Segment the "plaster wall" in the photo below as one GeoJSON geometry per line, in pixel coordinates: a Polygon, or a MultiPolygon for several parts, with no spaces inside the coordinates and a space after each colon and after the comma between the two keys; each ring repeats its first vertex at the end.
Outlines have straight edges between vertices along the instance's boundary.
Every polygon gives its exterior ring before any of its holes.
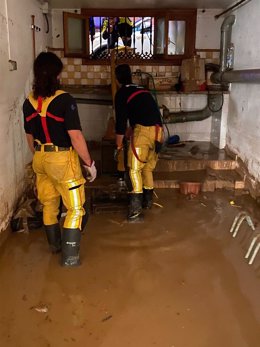
{"type": "Polygon", "coordinates": [[[32,159],[28,149],[23,130],[22,111],[22,103],[31,86],[33,56],[32,43],[31,15],[35,15],[35,24],[42,29],[36,33],[36,52],[43,50],[50,42],[50,36],[45,33],[45,27],[46,23],[40,8],[40,2],[36,0],[25,0],[21,1],[11,0],[4,0],[0,2],[0,74],[1,78],[0,91],[0,165],[1,169],[0,174],[0,232],[6,228],[15,207],[17,201],[24,189],[24,184],[25,166],[32,159]],[[16,61],[18,70],[10,71],[9,59],[16,61]]]}
{"type": "Polygon", "coordinates": [[[222,17],[217,20],[213,17],[222,11],[219,9],[197,9],[197,21],[196,36],[196,40],[195,45],[196,49],[220,49],[220,30],[222,22],[222,17]]]}
{"type": "MultiPolygon", "coordinates": [[[[229,108],[228,126],[227,143],[228,147],[239,156],[246,165],[250,174],[254,177],[255,183],[260,181],[260,113],[259,109],[260,91],[259,85],[255,84],[242,84],[232,83],[231,90],[229,108]]],[[[259,19],[260,5],[260,1],[251,1],[239,9],[234,13],[236,17],[236,21],[232,29],[232,38],[235,48],[234,70],[247,69],[260,69],[260,47],[259,43],[260,31],[259,19]]]]}

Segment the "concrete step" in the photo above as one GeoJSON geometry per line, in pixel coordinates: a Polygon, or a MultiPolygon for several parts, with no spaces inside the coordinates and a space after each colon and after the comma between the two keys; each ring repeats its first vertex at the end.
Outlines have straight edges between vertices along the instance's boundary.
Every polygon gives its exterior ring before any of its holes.
{"type": "Polygon", "coordinates": [[[180,188],[180,182],[200,182],[202,186],[201,190],[206,192],[213,191],[217,189],[228,189],[232,190],[237,189],[245,189],[245,183],[238,173],[234,170],[216,170],[209,168],[202,170],[179,171],[171,172],[154,172],[154,188],[171,188],[176,189],[180,188]]]}
{"type": "Polygon", "coordinates": [[[231,159],[219,160],[194,159],[181,159],[175,160],[162,158],[160,157],[157,163],[156,167],[155,172],[168,172],[183,171],[187,171],[204,170],[210,168],[216,170],[235,170],[237,166],[237,162],[231,159]]]}
{"type": "Polygon", "coordinates": [[[165,147],[159,155],[159,159],[156,167],[156,171],[159,172],[187,171],[202,170],[209,168],[216,170],[233,170],[237,168],[237,163],[234,159],[227,155],[224,149],[219,149],[214,146],[210,143],[206,142],[200,142],[188,141],[175,145],[165,147]]]}

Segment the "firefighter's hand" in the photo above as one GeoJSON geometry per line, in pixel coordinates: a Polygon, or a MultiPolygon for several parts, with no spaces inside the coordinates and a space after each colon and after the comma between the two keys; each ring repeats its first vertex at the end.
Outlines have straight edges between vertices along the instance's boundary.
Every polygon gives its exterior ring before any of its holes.
{"type": "Polygon", "coordinates": [[[121,151],[123,150],[123,147],[118,147],[118,148],[114,150],[114,159],[117,163],[119,159],[118,160],[121,151]]]}
{"type": "Polygon", "coordinates": [[[92,160],[91,166],[83,165],[83,166],[87,173],[87,179],[90,181],[88,182],[93,182],[95,179],[97,175],[97,170],[95,166],[95,162],[93,161],[92,160]]]}

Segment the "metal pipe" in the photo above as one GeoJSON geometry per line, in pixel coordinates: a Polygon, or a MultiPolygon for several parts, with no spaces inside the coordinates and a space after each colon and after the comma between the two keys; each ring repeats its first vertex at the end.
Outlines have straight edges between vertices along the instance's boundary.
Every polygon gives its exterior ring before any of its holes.
{"type": "Polygon", "coordinates": [[[260,69],[250,69],[248,70],[233,70],[214,73],[211,76],[211,81],[214,83],[233,83],[231,82],[238,83],[256,83],[254,84],[260,83],[260,69]]]}
{"type": "Polygon", "coordinates": [[[35,35],[35,15],[31,15],[31,21],[32,19],[31,24],[32,34],[33,54],[33,58],[35,61],[36,55],[36,50],[35,35]]]}
{"type": "Polygon", "coordinates": [[[242,0],[237,3],[233,5],[217,15],[215,15],[215,19],[217,19],[224,14],[226,14],[226,13],[231,11],[235,9],[239,6],[243,4],[244,2],[248,2],[252,0],[242,0]]]}
{"type": "Polygon", "coordinates": [[[235,16],[233,15],[229,15],[231,16],[226,17],[221,26],[221,31],[220,50],[220,71],[225,71],[227,68],[227,54],[228,48],[231,42],[232,25],[235,23],[235,16]]]}
{"type": "Polygon", "coordinates": [[[200,121],[208,118],[211,116],[211,112],[208,107],[205,108],[201,110],[197,111],[184,112],[184,111],[174,113],[169,111],[169,110],[164,104],[163,106],[163,123],[182,123],[192,121],[200,121]]]}
{"type": "Polygon", "coordinates": [[[192,111],[170,112],[168,108],[164,105],[162,105],[163,111],[163,122],[164,124],[175,123],[181,123],[193,121],[200,121],[204,120],[208,118],[212,115],[213,112],[217,112],[221,110],[223,101],[223,95],[221,94],[212,94],[208,99],[208,103],[206,107],[200,110],[192,111]]]}

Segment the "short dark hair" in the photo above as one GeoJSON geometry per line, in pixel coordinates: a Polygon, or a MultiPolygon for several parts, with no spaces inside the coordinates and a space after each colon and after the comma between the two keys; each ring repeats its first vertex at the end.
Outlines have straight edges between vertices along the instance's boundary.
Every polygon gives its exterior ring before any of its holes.
{"type": "Polygon", "coordinates": [[[115,69],[115,74],[117,79],[120,84],[124,85],[131,84],[132,82],[132,76],[130,66],[127,64],[120,64],[122,65],[118,65],[115,69]]]}
{"type": "Polygon", "coordinates": [[[33,65],[34,73],[33,93],[35,100],[40,96],[45,97],[49,97],[55,94],[56,90],[59,89],[60,85],[59,81],[57,78],[61,72],[63,68],[63,64],[60,58],[55,54],[51,52],[41,52],[36,58],[34,62],[34,67],[33,65]]]}

